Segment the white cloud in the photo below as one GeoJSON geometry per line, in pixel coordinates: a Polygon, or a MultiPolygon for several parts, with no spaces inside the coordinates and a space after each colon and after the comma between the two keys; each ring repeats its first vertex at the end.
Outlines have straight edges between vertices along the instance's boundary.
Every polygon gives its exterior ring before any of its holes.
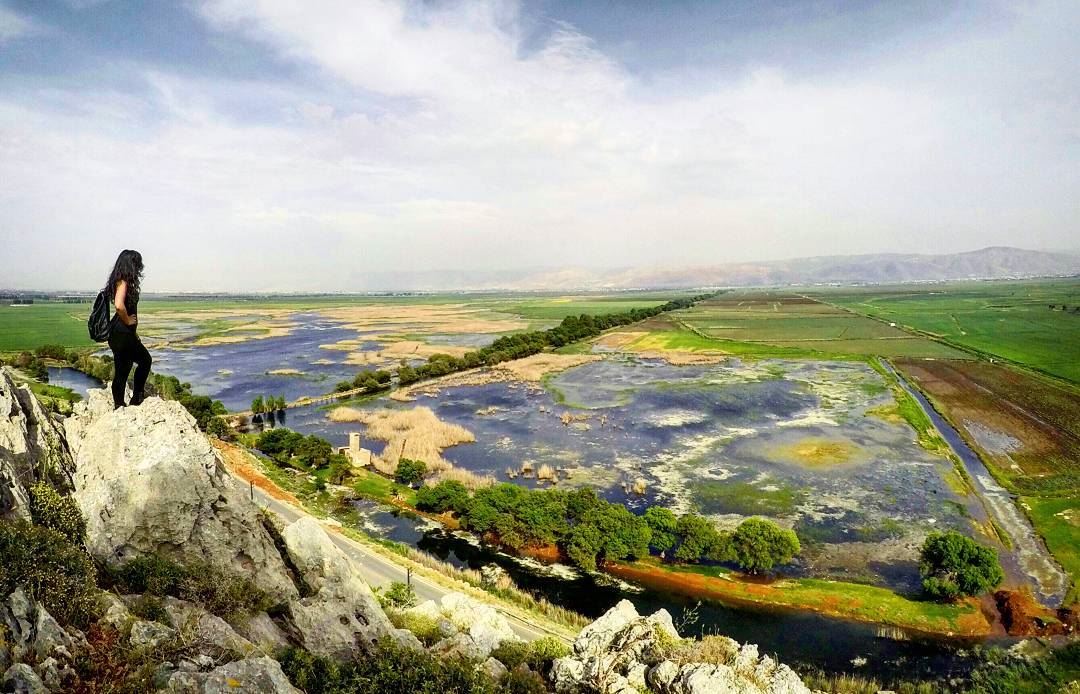
{"type": "Polygon", "coordinates": [[[34,23],[0,4],[0,44],[34,33],[37,28],[34,23]]]}
{"type": "Polygon", "coordinates": [[[600,53],[590,39],[563,26],[533,51],[525,51],[515,4],[488,2],[431,6],[400,2],[215,0],[199,7],[217,31],[251,37],[311,69],[311,84],[230,82],[143,70],[140,76],[152,91],[138,100],[87,87],[41,103],[0,99],[0,178],[12,183],[0,192],[0,239],[31,255],[41,250],[20,229],[69,239],[73,254],[139,239],[148,256],[171,259],[157,274],[161,287],[346,289],[356,269],[407,270],[554,265],[692,264],[834,252],[947,251],[993,244],[1064,245],[1077,211],[1077,127],[1080,117],[1075,80],[1058,71],[1076,57],[1077,13],[1064,5],[1033,5],[1011,23],[924,44],[919,52],[799,80],[767,65],[739,74],[668,76],[661,90],[600,53]],[[280,110],[266,118],[243,119],[222,108],[223,96],[269,95],[280,110]]]}

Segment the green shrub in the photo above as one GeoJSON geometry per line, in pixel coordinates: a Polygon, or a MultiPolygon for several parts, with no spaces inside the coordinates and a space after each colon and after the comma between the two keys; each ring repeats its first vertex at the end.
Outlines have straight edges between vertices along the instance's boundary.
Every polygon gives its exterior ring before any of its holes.
{"type": "Polygon", "coordinates": [[[157,596],[171,596],[194,603],[212,613],[228,619],[265,610],[271,607],[272,601],[266,593],[254,585],[248,578],[221,571],[205,562],[197,561],[184,565],[157,555],[146,555],[132,560],[112,570],[112,581],[115,588],[121,593],[139,593],[157,596]]]}
{"type": "Polygon", "coordinates": [[[415,635],[424,645],[429,647],[442,640],[443,635],[438,626],[438,620],[428,616],[393,610],[389,610],[387,614],[392,624],[397,628],[406,629],[415,635]]]}
{"type": "Polygon", "coordinates": [[[501,682],[501,691],[507,694],[544,694],[548,691],[544,680],[539,674],[523,668],[512,670],[506,674],[501,682]]]}
{"type": "Polygon", "coordinates": [[[923,588],[927,595],[935,599],[950,600],[963,595],[974,596],[993,589],[1003,581],[1004,575],[997,555],[991,548],[980,545],[973,540],[955,531],[930,533],[924,543],[920,554],[920,574],[923,580],[923,588]]]}
{"type": "Polygon", "coordinates": [[[61,623],[81,626],[88,622],[97,609],[94,565],[87,554],[56,530],[19,521],[0,521],[0,595],[7,596],[21,585],[61,623]]]}
{"type": "Polygon", "coordinates": [[[559,639],[552,637],[543,637],[532,642],[514,641],[504,641],[490,654],[505,665],[510,671],[524,664],[537,671],[544,671],[555,659],[569,655],[571,651],[570,647],[559,639]]]}
{"type": "Polygon", "coordinates": [[[60,494],[51,486],[43,482],[38,482],[30,487],[30,502],[29,509],[34,523],[57,531],[75,545],[81,545],[85,542],[86,520],[74,499],[60,494]]]}
{"type": "Polygon", "coordinates": [[[417,602],[417,597],[414,589],[405,583],[394,580],[386,590],[380,590],[375,594],[383,608],[394,608],[405,609],[414,606],[417,602]]]}
{"type": "Polygon", "coordinates": [[[131,613],[142,619],[169,624],[170,620],[163,601],[159,596],[148,594],[144,594],[137,598],[130,608],[131,613]]]}
{"type": "Polygon", "coordinates": [[[215,416],[207,420],[205,428],[205,433],[224,441],[229,441],[234,439],[234,432],[224,420],[215,416]]]}
{"type": "Polygon", "coordinates": [[[400,692],[414,694],[493,694],[502,691],[488,675],[477,668],[475,662],[457,658],[438,658],[426,652],[418,652],[397,645],[388,640],[383,640],[377,646],[378,652],[371,657],[354,662],[338,662],[293,649],[284,653],[280,659],[283,670],[293,684],[309,694],[328,694],[400,692]]]}

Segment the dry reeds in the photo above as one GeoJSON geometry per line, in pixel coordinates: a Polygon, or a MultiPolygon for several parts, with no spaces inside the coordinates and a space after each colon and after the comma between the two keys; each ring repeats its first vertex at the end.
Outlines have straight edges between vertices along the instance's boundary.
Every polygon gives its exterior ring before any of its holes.
{"type": "Polygon", "coordinates": [[[440,471],[430,478],[429,483],[433,485],[443,481],[456,481],[461,483],[467,488],[471,490],[475,490],[494,485],[496,481],[492,476],[486,475],[479,475],[470,471],[455,467],[451,467],[440,471]]]}
{"type": "Polygon", "coordinates": [[[416,407],[406,410],[363,410],[345,407],[339,407],[330,411],[328,417],[334,422],[360,422],[367,426],[367,437],[387,442],[384,451],[372,461],[377,469],[387,474],[393,474],[401,457],[426,462],[429,472],[438,472],[451,469],[453,464],[441,457],[442,450],[451,446],[475,441],[475,436],[463,427],[441,421],[429,407],[416,407]]]}
{"type": "Polygon", "coordinates": [[[645,495],[647,488],[647,481],[642,478],[637,478],[633,483],[631,487],[631,491],[635,494],[640,495],[645,495]]]}
{"type": "Polygon", "coordinates": [[[522,463],[521,468],[521,475],[527,477],[531,477],[535,470],[532,462],[527,461],[522,463]]]}
{"type": "Polygon", "coordinates": [[[536,476],[538,480],[545,480],[553,482],[557,481],[557,476],[555,471],[549,464],[542,464],[537,471],[536,476]]]}

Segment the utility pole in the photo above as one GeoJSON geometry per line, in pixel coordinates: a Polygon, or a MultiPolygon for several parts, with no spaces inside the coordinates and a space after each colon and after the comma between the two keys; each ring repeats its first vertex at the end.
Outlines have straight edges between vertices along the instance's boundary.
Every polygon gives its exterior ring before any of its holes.
{"type": "Polygon", "coordinates": [[[411,589],[412,588],[411,583],[411,575],[412,571],[411,568],[407,567],[406,571],[407,571],[406,579],[407,578],[406,584],[409,589],[411,589]]]}

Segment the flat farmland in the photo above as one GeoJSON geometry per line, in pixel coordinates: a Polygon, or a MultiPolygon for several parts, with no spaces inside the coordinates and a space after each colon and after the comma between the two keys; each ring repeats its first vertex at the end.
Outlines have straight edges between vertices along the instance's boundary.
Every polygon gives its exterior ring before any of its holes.
{"type": "Polygon", "coordinates": [[[1080,280],[1053,280],[1047,281],[988,282],[912,287],[871,288],[818,293],[822,299],[870,316],[935,336],[952,344],[1009,361],[1080,384],[1080,280]]]}
{"type": "Polygon", "coordinates": [[[937,409],[949,420],[1004,487],[1019,495],[1019,503],[1050,550],[1072,578],[1073,590],[1067,602],[1078,598],[1076,585],[1080,585],[1080,469],[1080,396],[1067,386],[999,364],[975,361],[894,360],[895,365],[929,397],[937,409]]]}
{"type": "MultiPolygon", "coordinates": [[[[854,357],[875,356],[929,358],[965,358],[964,353],[925,337],[913,334],[879,321],[795,293],[733,292],[708,301],[676,314],[677,319],[694,332],[729,344],[738,343],[812,352],[827,356],[854,357]]],[[[718,347],[724,349],[723,342],[718,347]]]]}

